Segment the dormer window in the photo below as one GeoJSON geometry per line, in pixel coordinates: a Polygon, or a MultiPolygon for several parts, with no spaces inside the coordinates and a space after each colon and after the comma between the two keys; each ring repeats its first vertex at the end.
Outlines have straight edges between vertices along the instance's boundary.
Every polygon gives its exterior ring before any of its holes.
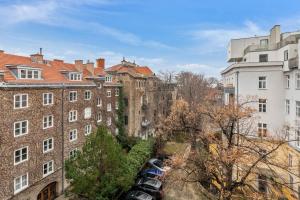
{"type": "Polygon", "coordinates": [[[73,72],[69,74],[69,80],[74,81],[81,81],[82,80],[82,76],[81,73],[77,73],[73,72]]]}
{"type": "Polygon", "coordinates": [[[18,68],[18,78],[21,79],[33,79],[37,80],[41,79],[41,70],[39,69],[24,68],[20,68],[19,70],[18,68]]]}
{"type": "Polygon", "coordinates": [[[105,78],[105,82],[112,82],[112,76],[106,76],[105,78]]]}

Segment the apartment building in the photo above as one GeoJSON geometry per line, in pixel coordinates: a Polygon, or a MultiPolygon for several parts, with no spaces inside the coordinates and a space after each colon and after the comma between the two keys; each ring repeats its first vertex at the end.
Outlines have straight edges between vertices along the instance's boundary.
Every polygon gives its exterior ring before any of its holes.
{"type": "MultiPolygon", "coordinates": [[[[289,141],[289,145],[299,154],[293,156],[293,163],[299,165],[300,157],[299,151],[300,147],[300,80],[299,59],[300,43],[299,45],[300,31],[281,33],[280,26],[276,25],[270,30],[270,34],[265,36],[257,36],[248,38],[232,39],[229,44],[228,49],[228,60],[229,65],[222,73],[224,89],[224,100],[226,104],[232,101],[240,103],[250,100],[250,105],[257,110],[256,119],[254,125],[257,131],[253,131],[251,136],[258,137],[262,137],[266,139],[270,137],[283,138],[289,141]]],[[[300,192],[300,188],[297,182],[299,175],[298,171],[285,178],[292,183],[295,183],[294,188],[300,192]]]]}
{"type": "Polygon", "coordinates": [[[75,154],[82,146],[87,136],[101,123],[106,124],[115,135],[118,131],[115,125],[119,91],[122,85],[116,82],[106,81],[107,77],[104,71],[104,59],[98,59],[95,68],[94,63],[88,62],[84,64],[82,60],[77,60],[73,65],[60,60],[45,60],[41,52],[27,57],[9,54],[0,50],[0,160],[0,199],[11,199],[26,200],[37,199],[41,200],[52,199],[61,193],[68,184],[64,178],[63,166],[64,160],[75,154]]]}
{"type": "Polygon", "coordinates": [[[177,97],[177,91],[176,84],[162,82],[152,71],[148,66],[140,66],[135,63],[130,62],[123,59],[120,64],[105,69],[105,72],[123,85],[124,96],[125,100],[125,122],[127,133],[132,136],[137,136],[145,138],[154,134],[156,125],[158,125],[160,119],[165,117],[169,114],[172,103],[177,97]]]}

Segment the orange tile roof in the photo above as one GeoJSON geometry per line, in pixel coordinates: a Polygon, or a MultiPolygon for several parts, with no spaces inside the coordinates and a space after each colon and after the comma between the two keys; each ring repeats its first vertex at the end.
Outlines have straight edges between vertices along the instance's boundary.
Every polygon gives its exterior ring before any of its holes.
{"type": "Polygon", "coordinates": [[[153,73],[151,69],[149,67],[145,66],[134,66],[136,67],[130,66],[119,64],[117,65],[116,65],[106,69],[106,71],[110,72],[127,73],[134,75],[150,76],[154,74],[153,73]]]}
{"type": "MultiPolygon", "coordinates": [[[[66,76],[62,74],[61,70],[72,72],[80,72],[76,69],[75,64],[65,63],[62,61],[55,60],[53,61],[49,61],[46,63],[36,63],[32,62],[31,58],[29,57],[15,55],[3,53],[0,53],[0,71],[4,71],[4,82],[11,83],[27,83],[25,84],[32,83],[72,83],[81,84],[92,83],[91,81],[83,79],[82,81],[70,81],[66,76]],[[35,67],[41,69],[42,73],[42,80],[26,79],[28,80],[22,79],[17,79],[11,70],[7,65],[11,65],[15,66],[19,65],[23,65],[31,67],[35,67]]],[[[87,70],[83,68],[83,77],[91,76],[91,73],[87,70]]]]}

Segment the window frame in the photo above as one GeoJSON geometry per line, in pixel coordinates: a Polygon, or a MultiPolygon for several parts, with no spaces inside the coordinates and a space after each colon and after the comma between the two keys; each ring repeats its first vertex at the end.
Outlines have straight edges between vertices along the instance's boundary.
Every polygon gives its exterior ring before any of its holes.
{"type": "Polygon", "coordinates": [[[258,89],[263,89],[261,90],[267,89],[267,76],[259,76],[258,79],[258,89]],[[265,78],[264,79],[264,80],[261,79],[265,78]]]}
{"type": "Polygon", "coordinates": [[[52,115],[45,115],[47,116],[43,116],[43,130],[51,128],[54,126],[54,116],[52,115]],[[49,117],[51,117],[51,122],[49,119],[49,117]],[[51,124],[49,126],[49,121],[51,124]],[[45,120],[46,118],[46,122],[45,120]],[[46,123],[46,127],[45,125],[46,123]]]}
{"type": "Polygon", "coordinates": [[[27,120],[24,120],[20,121],[14,122],[14,136],[15,138],[18,137],[25,135],[27,135],[29,131],[29,121],[27,120]],[[20,135],[16,135],[16,124],[20,123],[18,124],[20,124],[20,129],[22,132],[22,123],[25,122],[26,122],[26,132],[24,133],[20,133],[20,135]]]}
{"type": "Polygon", "coordinates": [[[90,135],[92,132],[92,125],[91,124],[87,124],[86,126],[85,124],[85,133],[83,134],[87,135],[90,135]]]}
{"type": "Polygon", "coordinates": [[[21,93],[19,94],[15,94],[14,97],[14,109],[22,109],[27,108],[29,107],[28,103],[29,104],[28,100],[29,102],[28,94],[26,93],[21,93]],[[19,96],[20,96],[20,107],[16,107],[16,97],[19,96]],[[21,105],[23,104],[23,96],[26,96],[26,106],[21,105]]]}
{"type": "Polygon", "coordinates": [[[84,100],[91,100],[92,96],[92,94],[91,90],[85,90],[84,95],[84,100]]]}
{"type": "Polygon", "coordinates": [[[259,101],[259,112],[262,113],[266,113],[267,111],[267,100],[265,99],[259,99],[258,103],[259,101]]]}
{"type": "Polygon", "coordinates": [[[78,99],[78,92],[76,91],[69,91],[69,102],[76,102],[78,99]],[[71,99],[72,96],[72,98],[75,97],[70,94],[77,94],[75,96],[76,98],[75,99],[71,99]]]}
{"type": "Polygon", "coordinates": [[[43,154],[47,153],[53,150],[54,150],[54,138],[53,137],[43,140],[43,146],[42,144],[43,148],[43,154]],[[49,148],[49,143],[50,145],[49,141],[51,140],[52,141],[51,146],[51,148],[49,148]],[[45,142],[47,142],[46,147],[47,145],[47,150],[45,150],[45,142]]]}
{"type": "Polygon", "coordinates": [[[111,103],[107,103],[107,112],[111,112],[112,110],[112,104],[111,103]]]}
{"type": "Polygon", "coordinates": [[[14,150],[14,166],[18,165],[25,162],[29,160],[29,147],[27,146],[23,147],[22,147],[18,149],[14,150]],[[18,162],[16,162],[16,153],[17,151],[21,151],[20,154],[20,161],[18,162]],[[26,149],[26,159],[22,159],[22,150],[25,149],[26,149]]]}
{"type": "Polygon", "coordinates": [[[52,160],[49,161],[43,164],[43,173],[43,177],[45,177],[53,173],[54,171],[54,161],[52,160]],[[49,167],[50,169],[49,164],[50,162],[52,166],[51,167],[51,171],[49,171],[49,167]],[[47,165],[46,169],[47,173],[44,173],[45,171],[45,165],[47,165]]]}
{"type": "Polygon", "coordinates": [[[90,107],[86,107],[84,110],[84,119],[90,119],[92,116],[92,108],[90,107]]]}
{"type": "Polygon", "coordinates": [[[261,137],[267,137],[267,129],[268,131],[267,127],[267,123],[265,123],[259,122],[258,125],[258,136],[261,137]]]}
{"type": "Polygon", "coordinates": [[[72,110],[68,112],[70,113],[69,114],[68,118],[69,122],[76,122],[78,119],[78,111],[76,110],[72,110]]]}
{"type": "Polygon", "coordinates": [[[69,131],[69,141],[72,142],[77,140],[78,138],[78,130],[77,129],[73,129],[69,131]],[[75,135],[74,139],[73,136],[73,135],[75,135]],[[72,135],[72,140],[71,138],[72,135]]]}
{"type": "Polygon", "coordinates": [[[111,97],[112,96],[111,93],[111,89],[107,89],[106,92],[106,97],[111,97]]]}
{"type": "Polygon", "coordinates": [[[22,191],[27,188],[28,188],[29,184],[29,178],[28,171],[27,173],[20,176],[14,178],[14,194],[16,194],[22,191]],[[16,189],[16,180],[19,179],[20,179],[20,189],[16,189]],[[25,175],[26,177],[26,185],[23,185],[23,181],[24,183],[23,178],[25,175]]]}
{"type": "Polygon", "coordinates": [[[54,103],[54,94],[51,92],[47,93],[43,93],[43,106],[53,105],[54,103]],[[49,95],[51,95],[51,102],[49,102],[49,95]],[[46,99],[46,104],[45,102],[46,99]]]}

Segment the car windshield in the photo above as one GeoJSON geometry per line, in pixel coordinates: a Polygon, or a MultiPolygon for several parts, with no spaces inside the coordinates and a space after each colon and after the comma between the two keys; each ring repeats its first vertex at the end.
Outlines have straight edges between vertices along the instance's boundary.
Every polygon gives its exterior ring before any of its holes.
{"type": "Polygon", "coordinates": [[[142,192],[138,192],[137,195],[139,199],[144,200],[150,200],[153,198],[151,196],[147,194],[142,192]]]}

